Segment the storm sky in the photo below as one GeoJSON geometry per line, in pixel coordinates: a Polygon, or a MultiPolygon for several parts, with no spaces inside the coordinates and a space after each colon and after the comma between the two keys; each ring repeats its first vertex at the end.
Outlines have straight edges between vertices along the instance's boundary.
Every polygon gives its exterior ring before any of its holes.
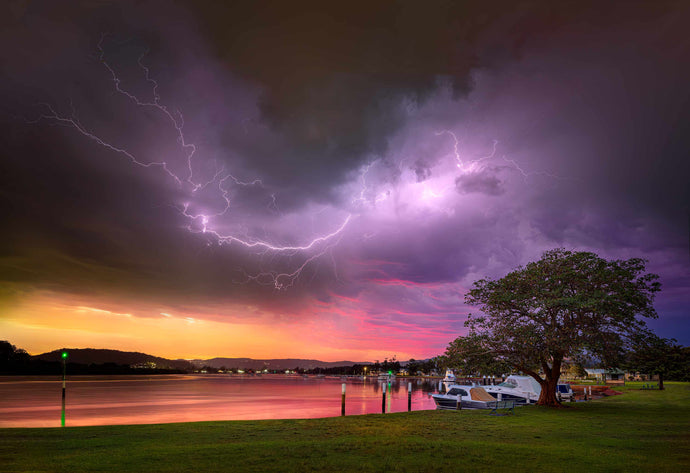
{"type": "Polygon", "coordinates": [[[660,318],[648,323],[660,335],[690,345],[690,86],[690,5],[684,1],[624,2],[513,1],[509,2],[392,1],[102,2],[9,1],[0,21],[0,73],[2,153],[0,164],[0,337],[34,353],[66,346],[136,350],[169,357],[246,356],[365,360],[436,356],[464,330],[463,323],[473,308],[464,305],[464,295],[476,279],[501,276],[553,248],[593,251],[606,258],[644,257],[663,284],[655,305],[660,318]]]}

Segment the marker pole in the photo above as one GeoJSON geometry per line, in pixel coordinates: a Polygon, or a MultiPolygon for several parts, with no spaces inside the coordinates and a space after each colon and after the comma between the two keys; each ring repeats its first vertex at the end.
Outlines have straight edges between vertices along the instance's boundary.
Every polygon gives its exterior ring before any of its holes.
{"type": "Polygon", "coordinates": [[[62,398],[61,421],[61,426],[64,427],[65,425],[65,418],[66,396],[66,366],[67,352],[63,352],[62,355],[63,370],[62,381],[62,398]]]}
{"type": "Polygon", "coordinates": [[[408,412],[411,412],[411,405],[412,387],[412,383],[410,382],[408,382],[408,412]]]}

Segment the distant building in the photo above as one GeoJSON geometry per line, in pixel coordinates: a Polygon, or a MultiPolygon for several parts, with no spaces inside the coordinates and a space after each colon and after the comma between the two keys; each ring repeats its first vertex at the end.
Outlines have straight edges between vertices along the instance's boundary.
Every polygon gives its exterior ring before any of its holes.
{"type": "Polygon", "coordinates": [[[653,375],[637,372],[630,372],[625,374],[625,379],[629,381],[658,381],[658,375],[652,374],[653,375]]]}
{"type": "Polygon", "coordinates": [[[604,381],[611,380],[623,380],[625,375],[624,371],[616,369],[602,369],[584,368],[587,373],[588,377],[594,377],[598,380],[604,381]]]}

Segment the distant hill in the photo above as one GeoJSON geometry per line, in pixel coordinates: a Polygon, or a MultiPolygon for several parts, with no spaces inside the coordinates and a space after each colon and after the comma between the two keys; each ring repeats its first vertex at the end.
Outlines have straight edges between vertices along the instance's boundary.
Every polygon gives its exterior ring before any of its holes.
{"type": "MultiPolygon", "coordinates": [[[[95,364],[114,363],[120,365],[133,365],[147,363],[155,363],[156,368],[187,370],[194,370],[194,365],[186,360],[171,360],[142,353],[136,352],[126,352],[117,350],[101,349],[75,349],[67,348],[69,355],[69,362],[88,365],[95,364]]],[[[60,361],[62,349],[49,352],[33,356],[32,358],[48,361],[60,361]]]]}
{"type": "MultiPolygon", "coordinates": [[[[266,368],[270,370],[284,370],[297,368],[308,369],[319,368],[329,368],[359,364],[371,364],[367,362],[355,362],[349,361],[327,362],[317,360],[299,359],[262,359],[240,358],[214,358],[206,360],[201,359],[191,360],[171,360],[143,353],[104,349],[73,349],[67,348],[69,355],[69,362],[84,364],[94,364],[113,363],[121,365],[132,365],[148,363],[154,363],[157,368],[189,370],[204,366],[219,368],[224,367],[229,368],[251,369],[256,370],[266,368]]],[[[32,358],[48,361],[60,361],[62,349],[33,356],[32,358]]]]}
{"type": "Polygon", "coordinates": [[[259,370],[265,368],[269,370],[276,370],[280,371],[298,368],[304,369],[325,368],[331,368],[343,366],[351,366],[356,364],[369,365],[369,362],[358,362],[348,361],[326,362],[317,360],[305,359],[262,359],[240,358],[214,358],[207,360],[191,360],[196,365],[206,365],[215,368],[235,368],[259,370]]]}

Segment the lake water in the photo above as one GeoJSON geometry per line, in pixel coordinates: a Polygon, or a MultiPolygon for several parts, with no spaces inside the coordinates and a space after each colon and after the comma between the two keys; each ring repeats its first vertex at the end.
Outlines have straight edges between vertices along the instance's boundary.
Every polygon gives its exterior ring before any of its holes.
{"type": "MultiPolygon", "coordinates": [[[[130,424],[145,424],[202,421],[258,419],[314,418],[340,416],[342,384],[346,383],[346,415],[381,413],[383,382],[371,377],[366,379],[330,377],[325,378],[276,375],[251,376],[233,375],[161,375],[157,376],[96,376],[68,377],[66,393],[66,426],[130,424]]],[[[0,427],[60,427],[62,382],[60,377],[0,377],[0,427]]],[[[407,383],[412,382],[412,410],[435,409],[434,401],[427,393],[435,392],[439,382],[400,378],[386,384],[386,412],[402,412],[407,410],[407,383]]]]}

